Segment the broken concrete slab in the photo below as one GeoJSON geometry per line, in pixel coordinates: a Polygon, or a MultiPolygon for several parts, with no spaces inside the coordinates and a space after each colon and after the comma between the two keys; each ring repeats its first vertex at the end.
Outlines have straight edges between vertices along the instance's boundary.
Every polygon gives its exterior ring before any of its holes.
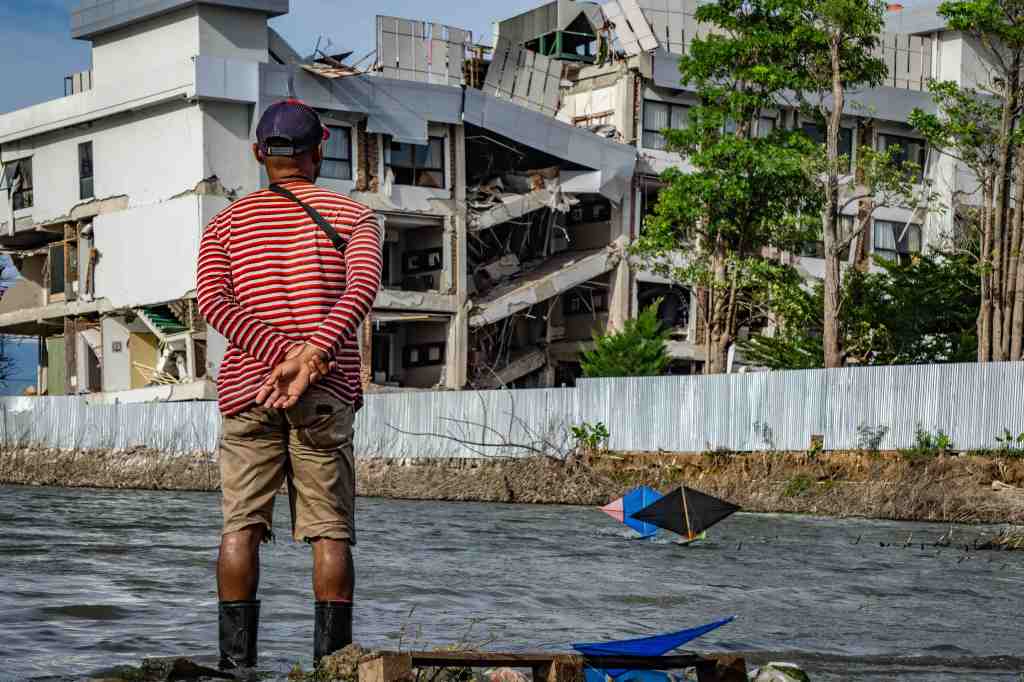
{"type": "Polygon", "coordinates": [[[505,387],[522,378],[542,369],[547,363],[547,353],[542,349],[536,349],[514,359],[504,368],[481,378],[476,383],[478,388],[485,389],[493,389],[505,387]]]}
{"type": "Polygon", "coordinates": [[[476,328],[492,324],[564,292],[608,272],[616,267],[622,256],[616,244],[608,248],[581,252],[565,252],[550,259],[537,268],[525,274],[515,281],[491,290],[486,296],[474,302],[474,312],[470,318],[470,326],[476,328]]]}
{"type": "Polygon", "coordinates": [[[484,230],[517,219],[535,211],[548,208],[565,214],[573,204],[577,203],[575,199],[567,199],[559,189],[542,188],[525,194],[504,195],[490,208],[481,212],[470,211],[468,218],[470,230],[484,230]]]}
{"type": "Polygon", "coordinates": [[[380,309],[414,310],[453,314],[457,312],[458,308],[457,297],[450,295],[432,292],[412,292],[389,289],[383,289],[378,294],[374,307],[380,309]]]}

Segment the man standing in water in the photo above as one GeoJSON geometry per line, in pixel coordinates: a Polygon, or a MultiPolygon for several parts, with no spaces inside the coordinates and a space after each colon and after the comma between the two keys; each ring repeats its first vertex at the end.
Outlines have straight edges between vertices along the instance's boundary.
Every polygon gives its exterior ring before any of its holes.
{"type": "Polygon", "coordinates": [[[259,548],[271,536],[274,496],[287,481],[294,539],[312,544],[315,605],[314,657],[316,661],[351,643],[354,573],[351,546],[355,544],[354,505],[353,417],[362,402],[357,330],[369,311],[379,289],[382,263],[380,230],[374,212],[354,201],[316,185],[328,132],[313,109],[294,99],[273,104],[260,119],[254,153],[269,175],[270,187],[237,201],[213,218],[203,235],[198,262],[198,304],[203,317],[230,342],[218,376],[219,403],[225,421],[220,452],[224,524],[217,569],[221,667],[255,667],[257,659],[259,548]]]}

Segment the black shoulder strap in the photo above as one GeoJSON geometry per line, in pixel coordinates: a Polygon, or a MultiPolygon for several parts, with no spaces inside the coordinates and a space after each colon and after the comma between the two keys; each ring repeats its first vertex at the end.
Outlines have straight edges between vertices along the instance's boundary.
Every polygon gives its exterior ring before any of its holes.
{"type": "Polygon", "coordinates": [[[345,241],[336,230],[316,209],[302,201],[290,191],[277,184],[270,184],[269,190],[296,203],[303,208],[309,216],[327,235],[337,251],[344,255],[347,245],[345,241]]]}

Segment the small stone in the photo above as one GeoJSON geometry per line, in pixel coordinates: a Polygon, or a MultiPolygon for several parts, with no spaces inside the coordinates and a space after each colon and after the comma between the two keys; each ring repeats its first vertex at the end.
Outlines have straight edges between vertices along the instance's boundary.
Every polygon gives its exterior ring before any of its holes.
{"type": "Polygon", "coordinates": [[[810,677],[799,666],[789,663],[770,663],[759,669],[753,670],[750,674],[750,682],[810,682],[810,677]]]}

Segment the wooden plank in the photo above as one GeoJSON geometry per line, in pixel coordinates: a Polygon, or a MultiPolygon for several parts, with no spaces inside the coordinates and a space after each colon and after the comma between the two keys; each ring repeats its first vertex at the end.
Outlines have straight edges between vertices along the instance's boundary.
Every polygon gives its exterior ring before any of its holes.
{"type": "Polygon", "coordinates": [[[413,679],[412,668],[412,658],[411,654],[387,653],[360,664],[358,675],[359,682],[406,682],[413,679]]]}
{"type": "MultiPolygon", "coordinates": [[[[472,652],[411,652],[413,667],[449,667],[453,666],[476,667],[498,667],[531,668],[539,666],[550,665],[561,654],[531,652],[515,653],[472,652]]],[[[606,669],[658,670],[672,670],[704,665],[713,660],[694,654],[681,654],[683,655],[642,657],[605,656],[599,657],[582,657],[585,665],[606,669]]]]}

